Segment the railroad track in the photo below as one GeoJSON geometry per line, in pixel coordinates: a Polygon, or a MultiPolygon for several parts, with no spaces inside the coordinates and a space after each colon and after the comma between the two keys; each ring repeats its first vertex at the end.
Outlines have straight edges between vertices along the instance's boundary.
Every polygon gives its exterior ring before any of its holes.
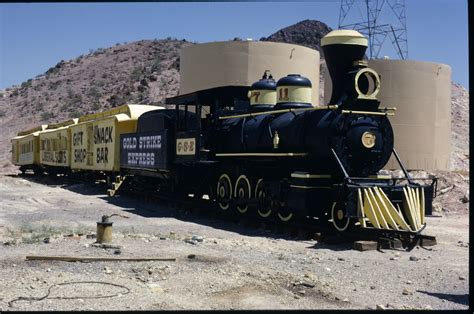
{"type": "MultiPolygon", "coordinates": [[[[225,211],[218,208],[217,204],[210,200],[198,199],[193,197],[149,190],[141,190],[130,188],[125,184],[120,190],[118,194],[125,195],[149,203],[155,203],[193,214],[197,217],[213,219],[237,224],[245,228],[270,231],[271,236],[303,240],[314,240],[329,244],[348,244],[359,240],[372,241],[377,241],[377,249],[403,248],[410,251],[417,245],[423,245],[423,241],[430,245],[436,241],[434,237],[420,234],[414,235],[405,234],[388,230],[376,230],[358,229],[341,233],[331,228],[329,224],[309,217],[303,218],[295,218],[287,222],[283,222],[273,215],[267,218],[260,217],[255,211],[250,210],[243,214],[229,209],[225,211]]],[[[91,186],[104,185],[104,192],[108,184],[103,180],[93,181],[71,176],[57,176],[54,180],[54,184],[86,184],[91,186]]],[[[51,182],[50,177],[46,178],[28,174],[18,175],[23,178],[32,180],[38,183],[47,184],[51,182]]]]}

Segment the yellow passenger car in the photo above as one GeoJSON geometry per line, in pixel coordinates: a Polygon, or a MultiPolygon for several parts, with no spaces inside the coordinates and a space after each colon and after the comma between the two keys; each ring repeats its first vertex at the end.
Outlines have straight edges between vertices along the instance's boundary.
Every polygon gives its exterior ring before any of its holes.
{"type": "Polygon", "coordinates": [[[71,133],[70,126],[78,123],[78,119],[72,119],[63,122],[51,125],[48,125],[48,128],[39,134],[40,152],[40,164],[50,172],[64,172],[66,168],[70,168],[71,144],[71,133]]]}
{"type": "Polygon", "coordinates": [[[12,163],[15,165],[20,166],[20,170],[23,174],[27,170],[31,169],[36,173],[40,172],[41,167],[40,165],[39,140],[39,136],[43,131],[47,129],[48,125],[43,125],[24,131],[19,132],[16,137],[11,140],[12,146],[12,163]]]}
{"type": "Polygon", "coordinates": [[[71,133],[71,169],[75,171],[88,170],[108,172],[118,172],[120,169],[120,135],[126,133],[131,133],[136,131],[137,120],[140,115],[151,110],[164,109],[163,107],[147,105],[125,105],[103,112],[80,117],[78,123],[69,126],[71,133]]]}

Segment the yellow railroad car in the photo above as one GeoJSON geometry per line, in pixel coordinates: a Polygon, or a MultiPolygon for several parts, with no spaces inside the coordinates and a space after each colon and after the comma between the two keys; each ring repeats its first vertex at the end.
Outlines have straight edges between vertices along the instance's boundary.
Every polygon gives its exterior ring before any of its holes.
{"type": "Polygon", "coordinates": [[[137,120],[140,115],[151,110],[164,109],[164,107],[147,105],[136,105],[130,104],[118,107],[108,111],[103,112],[80,117],[77,124],[69,126],[71,133],[71,161],[70,166],[73,171],[90,170],[108,172],[118,172],[120,169],[120,135],[126,133],[131,133],[136,131],[137,120]]]}
{"type": "Polygon", "coordinates": [[[50,172],[58,172],[61,168],[65,169],[70,167],[71,147],[71,133],[70,126],[78,123],[78,119],[71,119],[66,121],[52,125],[50,124],[47,129],[39,134],[40,152],[40,164],[50,172]]]}
{"type": "Polygon", "coordinates": [[[24,173],[26,170],[31,169],[36,173],[41,169],[40,164],[39,141],[39,137],[40,133],[47,129],[48,125],[42,125],[37,127],[27,130],[19,132],[16,137],[11,140],[12,146],[12,163],[15,165],[20,166],[20,171],[24,173]]]}

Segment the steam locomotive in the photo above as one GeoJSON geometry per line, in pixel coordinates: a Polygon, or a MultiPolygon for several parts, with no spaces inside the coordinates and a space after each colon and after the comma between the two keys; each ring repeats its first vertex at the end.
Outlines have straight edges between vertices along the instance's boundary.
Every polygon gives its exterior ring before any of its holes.
{"type": "MultiPolygon", "coordinates": [[[[394,114],[395,108],[381,107],[377,97],[380,90],[380,76],[363,61],[368,41],[357,31],[337,30],[331,32],[322,39],[321,44],[333,85],[331,100],[327,106],[314,107],[311,103],[311,81],[297,74],[290,74],[276,81],[267,71],[252,87],[227,86],[198,91],[166,99],[167,108],[148,108],[136,116],[136,126],[106,129],[108,144],[116,146],[107,149],[107,161],[116,166],[106,168],[93,167],[94,159],[86,146],[82,146],[84,162],[90,162],[90,167],[73,166],[61,168],[73,173],[90,173],[115,179],[108,192],[111,197],[125,181],[130,187],[145,187],[149,193],[172,193],[185,197],[208,198],[219,211],[243,214],[256,213],[263,219],[275,217],[284,222],[301,218],[309,218],[327,222],[340,232],[359,228],[413,234],[420,233],[425,226],[425,212],[430,212],[434,193],[433,183],[419,183],[409,177],[394,148],[394,134],[388,117],[394,114]],[[394,154],[405,174],[405,183],[378,173],[394,154]]],[[[81,146],[83,135],[92,137],[102,115],[79,119],[79,124],[92,124],[81,129],[81,146]]],[[[72,159],[77,134],[72,123],[69,139],[69,155],[72,159]]],[[[39,163],[39,167],[50,173],[52,168],[39,163]]]]}
{"type": "Polygon", "coordinates": [[[136,141],[151,134],[161,137],[162,149],[133,151],[122,149],[121,165],[124,172],[143,182],[144,177],[153,178],[155,186],[199,197],[206,194],[218,204],[219,210],[245,214],[249,211],[256,211],[263,219],[275,215],[283,222],[299,217],[311,217],[328,221],[340,232],[354,227],[413,232],[419,232],[424,226],[425,211],[429,211],[433,197],[433,184],[417,184],[407,176],[409,184],[399,185],[392,178],[377,175],[393,153],[398,157],[394,149],[394,135],[388,116],[393,115],[395,108],[382,108],[376,97],[380,90],[380,77],[363,59],[368,40],[355,31],[339,30],[330,33],[322,39],[322,47],[333,83],[332,97],[328,106],[313,107],[311,103],[311,81],[297,74],[291,74],[276,81],[267,73],[247,91],[238,87],[221,87],[166,99],[168,104],[175,104],[175,109],[159,110],[146,113],[139,118],[137,133],[123,135],[121,140],[125,142],[136,141]],[[157,158],[153,167],[129,164],[130,153],[149,153],[157,158]],[[247,97],[251,98],[249,106],[240,106],[247,97]]]}

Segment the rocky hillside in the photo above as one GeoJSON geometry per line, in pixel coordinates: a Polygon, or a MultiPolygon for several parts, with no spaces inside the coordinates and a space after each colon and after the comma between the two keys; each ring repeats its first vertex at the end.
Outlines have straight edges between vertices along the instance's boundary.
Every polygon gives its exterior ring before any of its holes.
{"type": "Polygon", "coordinates": [[[284,28],[276,32],[268,37],[264,37],[259,40],[264,41],[281,42],[288,43],[292,43],[302,45],[320,51],[321,46],[320,45],[321,38],[323,37],[332,30],[329,26],[322,22],[315,20],[305,20],[290,26],[284,28]]]}
{"type": "Polygon", "coordinates": [[[139,103],[146,104],[159,103],[166,97],[177,94],[179,85],[179,52],[181,48],[192,43],[182,40],[165,39],[167,40],[144,40],[103,49],[98,49],[89,53],[67,61],[62,60],[44,73],[26,81],[19,85],[0,91],[0,122],[2,126],[2,133],[0,137],[0,166],[9,158],[10,152],[9,140],[17,131],[41,124],[46,124],[118,106],[127,103],[139,103]]]}
{"type": "Polygon", "coordinates": [[[452,83],[452,93],[451,97],[452,101],[451,126],[451,141],[453,149],[451,160],[451,169],[469,171],[469,96],[469,92],[464,87],[457,83],[452,83]]]}

